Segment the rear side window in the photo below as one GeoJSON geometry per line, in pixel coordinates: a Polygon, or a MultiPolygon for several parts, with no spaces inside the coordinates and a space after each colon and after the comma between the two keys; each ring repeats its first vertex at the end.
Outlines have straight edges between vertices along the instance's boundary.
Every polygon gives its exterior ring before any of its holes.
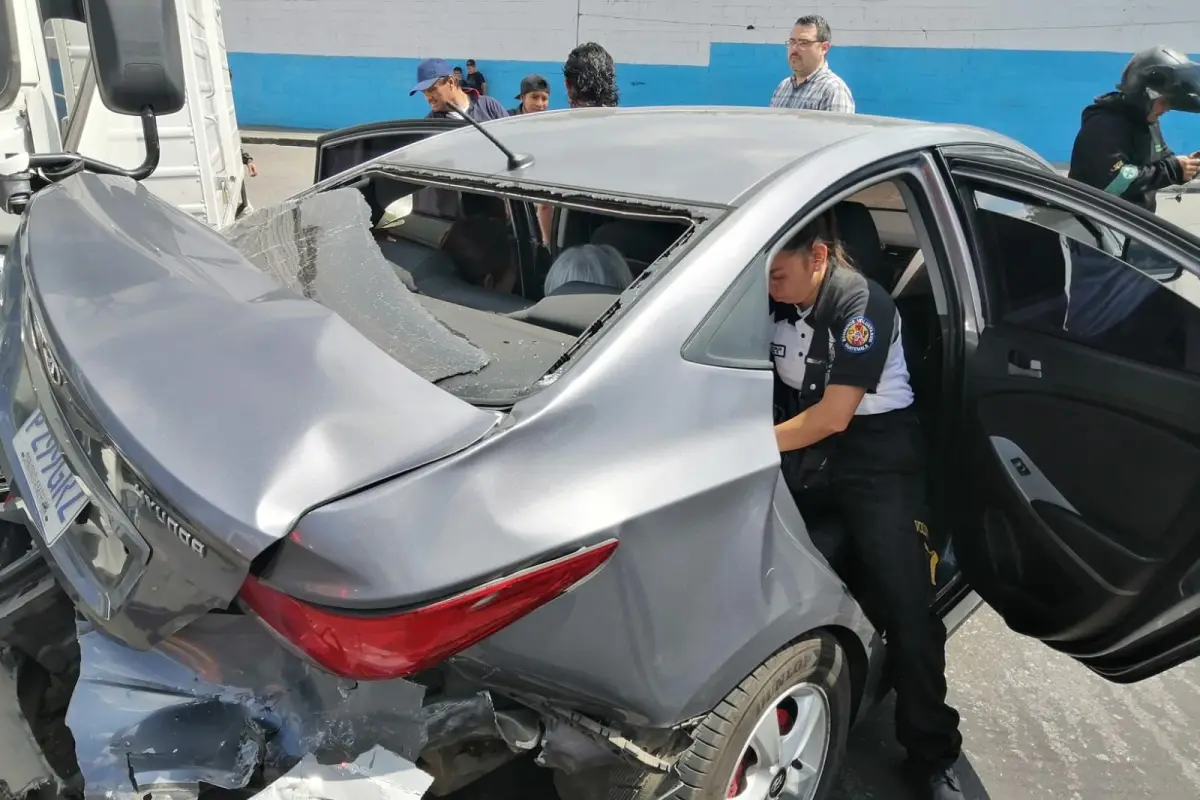
{"type": "Polygon", "coordinates": [[[973,190],[979,245],[987,262],[992,311],[1002,323],[1058,336],[1104,352],[1161,368],[1200,375],[1200,278],[1148,246],[1089,218],[1021,193],[973,190]]]}
{"type": "Polygon", "coordinates": [[[13,3],[4,1],[2,11],[0,11],[0,110],[9,107],[17,95],[20,85],[19,59],[15,35],[15,27],[13,3]]]}

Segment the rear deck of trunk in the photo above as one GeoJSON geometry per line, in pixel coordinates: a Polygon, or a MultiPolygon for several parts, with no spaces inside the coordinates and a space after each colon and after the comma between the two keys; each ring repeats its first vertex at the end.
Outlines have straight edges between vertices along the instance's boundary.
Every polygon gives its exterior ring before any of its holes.
{"type": "MultiPolygon", "coordinates": [[[[252,264],[222,236],[160,202],[131,180],[79,174],[37,195],[4,274],[4,337],[0,349],[0,435],[3,439],[3,472],[26,503],[52,504],[38,526],[58,577],[88,617],[132,646],[146,648],[209,609],[224,607],[234,598],[252,561],[312,508],[455,452],[486,435],[499,417],[452,396],[430,381],[480,368],[488,356],[433,318],[400,284],[329,289],[347,309],[376,297],[400,297],[382,313],[365,315],[365,335],[328,307],[305,298],[252,264]]],[[[327,205],[292,218],[308,232],[295,240],[314,251],[296,264],[315,265],[317,284],[354,252],[338,245],[337,231],[370,237],[355,227],[355,206],[327,205]]]]}

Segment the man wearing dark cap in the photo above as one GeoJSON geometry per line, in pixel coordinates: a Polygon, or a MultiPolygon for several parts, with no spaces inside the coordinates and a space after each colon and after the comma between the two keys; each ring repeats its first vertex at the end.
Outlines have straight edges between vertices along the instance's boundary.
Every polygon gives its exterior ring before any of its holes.
{"type": "Polygon", "coordinates": [[[483,73],[478,70],[476,63],[474,59],[469,59],[465,62],[467,67],[467,74],[464,83],[465,87],[476,91],[481,95],[487,95],[487,80],[483,73]]]}
{"type": "Polygon", "coordinates": [[[417,70],[417,82],[410,92],[410,96],[422,91],[430,107],[429,118],[460,118],[464,113],[479,122],[507,117],[508,113],[495,98],[466,92],[454,77],[452,67],[444,59],[426,59],[419,64],[417,70]]]}
{"type": "Polygon", "coordinates": [[[508,112],[510,116],[543,111],[548,108],[550,94],[548,81],[542,75],[532,74],[522,79],[520,87],[520,92],[516,98],[520,101],[519,105],[508,112]]]}

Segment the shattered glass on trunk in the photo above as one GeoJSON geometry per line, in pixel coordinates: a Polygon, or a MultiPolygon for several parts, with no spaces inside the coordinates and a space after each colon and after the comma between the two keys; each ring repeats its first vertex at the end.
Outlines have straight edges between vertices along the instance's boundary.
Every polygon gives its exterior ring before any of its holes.
{"type": "Polygon", "coordinates": [[[490,356],[444,325],[419,302],[405,273],[386,259],[373,238],[370,207],[359,190],[336,189],[252,212],[225,229],[223,233],[250,262],[291,290],[330,309],[401,364],[431,382],[479,371],[490,362],[490,356]]]}
{"type": "Polygon", "coordinates": [[[254,797],[329,798],[356,797],[401,800],[422,797],[434,779],[413,765],[421,751],[476,738],[503,739],[514,753],[534,749],[540,742],[540,727],[517,714],[497,711],[487,691],[452,700],[427,702],[424,687],[404,679],[360,683],[326,674],[284,649],[253,617],[211,613],[149,651],[132,650],[81,622],[77,633],[81,652],[80,674],[67,714],[85,787],[85,799],[135,800],[152,791],[155,798],[196,799],[201,783],[229,790],[264,784],[268,787],[254,797]]]}

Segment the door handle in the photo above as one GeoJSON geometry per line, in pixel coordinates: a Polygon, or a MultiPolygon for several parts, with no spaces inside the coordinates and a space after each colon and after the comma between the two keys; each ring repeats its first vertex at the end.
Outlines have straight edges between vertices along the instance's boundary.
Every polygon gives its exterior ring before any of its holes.
{"type": "Polygon", "coordinates": [[[1026,355],[1018,351],[1009,351],[1008,360],[1008,366],[1007,371],[1010,376],[1017,376],[1033,378],[1042,378],[1042,366],[1040,360],[1030,358],[1026,355]]]}

